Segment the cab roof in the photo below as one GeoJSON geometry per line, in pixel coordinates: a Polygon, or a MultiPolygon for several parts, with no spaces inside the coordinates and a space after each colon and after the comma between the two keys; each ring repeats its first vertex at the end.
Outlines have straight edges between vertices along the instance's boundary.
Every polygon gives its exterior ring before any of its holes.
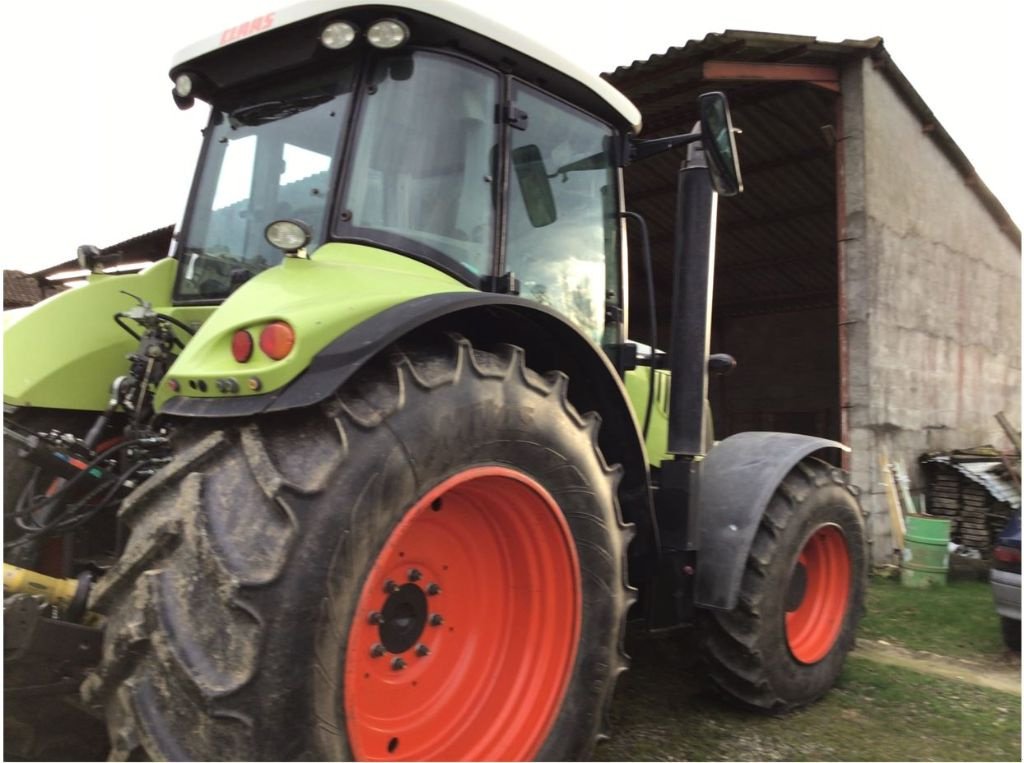
{"type": "MultiPolygon", "coordinates": [[[[635,133],[639,133],[642,125],[641,113],[628,99],[606,81],[523,35],[450,0],[406,0],[384,4],[335,0],[304,0],[281,10],[240,20],[239,24],[219,34],[208,37],[181,50],[172,58],[172,71],[179,70],[185,64],[212,52],[282,27],[317,16],[370,6],[381,11],[382,18],[387,16],[388,11],[407,11],[434,17],[467,30],[527,56],[575,81],[597,96],[617,113],[635,133]]],[[[412,39],[415,43],[415,32],[413,28],[412,39]]]]}

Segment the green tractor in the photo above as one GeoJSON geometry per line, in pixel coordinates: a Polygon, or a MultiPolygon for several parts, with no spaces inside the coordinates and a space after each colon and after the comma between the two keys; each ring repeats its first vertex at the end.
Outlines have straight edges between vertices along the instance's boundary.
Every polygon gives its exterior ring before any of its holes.
{"type": "Polygon", "coordinates": [[[700,122],[689,132],[644,141],[639,111],[609,84],[492,21],[441,0],[370,4],[313,0],[243,23],[181,52],[170,71],[179,108],[204,100],[212,108],[190,196],[169,256],[136,274],[114,273],[94,246],[78,250],[89,284],[47,300],[9,323],[5,335],[5,638],[8,751],[37,756],[108,754],[114,759],[344,760],[585,759],[603,732],[616,678],[628,667],[623,642],[627,616],[654,630],[696,625],[710,681],[741,704],[776,713],[817,700],[835,684],[863,609],[868,556],[863,514],[843,472],[813,455],[843,444],[799,435],[750,431],[715,443],[706,401],[708,373],[729,369],[729,356],[708,356],[716,198],[742,191],[730,111],[721,92],[699,97],[700,122]],[[627,209],[622,168],[668,149],[680,151],[673,272],[647,274],[673,282],[669,352],[629,340],[626,323],[626,228],[646,240],[644,220],[627,209]]]}

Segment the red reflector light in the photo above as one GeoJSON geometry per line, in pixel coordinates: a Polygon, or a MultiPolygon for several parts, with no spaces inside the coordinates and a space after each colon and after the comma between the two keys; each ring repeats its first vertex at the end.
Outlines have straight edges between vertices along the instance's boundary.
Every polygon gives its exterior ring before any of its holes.
{"type": "Polygon", "coordinates": [[[1021,553],[1020,549],[1004,546],[996,546],[993,550],[993,558],[997,561],[1007,563],[1019,564],[1021,560],[1021,553]]]}
{"type": "Polygon", "coordinates": [[[251,358],[254,347],[253,339],[250,333],[244,330],[240,330],[235,333],[232,339],[231,348],[234,359],[240,363],[245,363],[251,358]]]}
{"type": "Polygon", "coordinates": [[[260,335],[259,344],[261,349],[266,355],[275,360],[281,359],[287,356],[293,348],[295,341],[295,333],[291,326],[278,320],[264,328],[260,335]]]}

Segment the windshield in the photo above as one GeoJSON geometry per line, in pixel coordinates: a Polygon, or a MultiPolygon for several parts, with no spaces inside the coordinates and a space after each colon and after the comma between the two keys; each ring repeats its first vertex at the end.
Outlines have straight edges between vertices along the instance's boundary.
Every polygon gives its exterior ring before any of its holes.
{"type": "Polygon", "coordinates": [[[183,231],[176,297],[184,299],[208,300],[224,298],[243,281],[280,261],[283,253],[266,242],[263,234],[268,223],[285,218],[299,219],[313,230],[312,248],[324,241],[331,179],[351,101],[355,67],[351,64],[313,76],[295,77],[288,82],[244,93],[214,109],[191,213],[183,231]]]}

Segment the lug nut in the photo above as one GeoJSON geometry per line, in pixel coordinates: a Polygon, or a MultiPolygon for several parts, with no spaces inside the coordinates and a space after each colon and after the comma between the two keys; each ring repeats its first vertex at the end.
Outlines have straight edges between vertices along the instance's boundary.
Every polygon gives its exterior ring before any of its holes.
{"type": "Polygon", "coordinates": [[[441,590],[440,586],[436,583],[432,583],[427,587],[426,591],[428,595],[433,596],[439,594],[441,590]]]}
{"type": "Polygon", "coordinates": [[[378,643],[371,646],[370,655],[374,658],[378,658],[384,655],[386,651],[386,649],[382,644],[378,643]]]}
{"type": "Polygon", "coordinates": [[[369,613],[368,620],[371,625],[378,625],[382,623],[383,619],[381,613],[377,611],[369,613]]]}
{"type": "Polygon", "coordinates": [[[434,614],[430,616],[429,622],[431,626],[439,626],[443,624],[444,620],[443,616],[440,614],[434,614]]]}
{"type": "Polygon", "coordinates": [[[383,587],[384,592],[390,594],[395,593],[398,589],[398,585],[394,581],[389,579],[385,583],[383,587]]]}
{"type": "Polygon", "coordinates": [[[410,582],[416,582],[422,578],[422,573],[417,569],[413,568],[408,571],[408,578],[410,582]]]}
{"type": "Polygon", "coordinates": [[[404,669],[406,665],[405,661],[400,657],[395,657],[392,661],[391,665],[392,669],[396,671],[404,669]]]}
{"type": "Polygon", "coordinates": [[[424,657],[430,655],[430,650],[427,646],[423,644],[419,644],[416,649],[416,654],[420,657],[424,657]]]}

